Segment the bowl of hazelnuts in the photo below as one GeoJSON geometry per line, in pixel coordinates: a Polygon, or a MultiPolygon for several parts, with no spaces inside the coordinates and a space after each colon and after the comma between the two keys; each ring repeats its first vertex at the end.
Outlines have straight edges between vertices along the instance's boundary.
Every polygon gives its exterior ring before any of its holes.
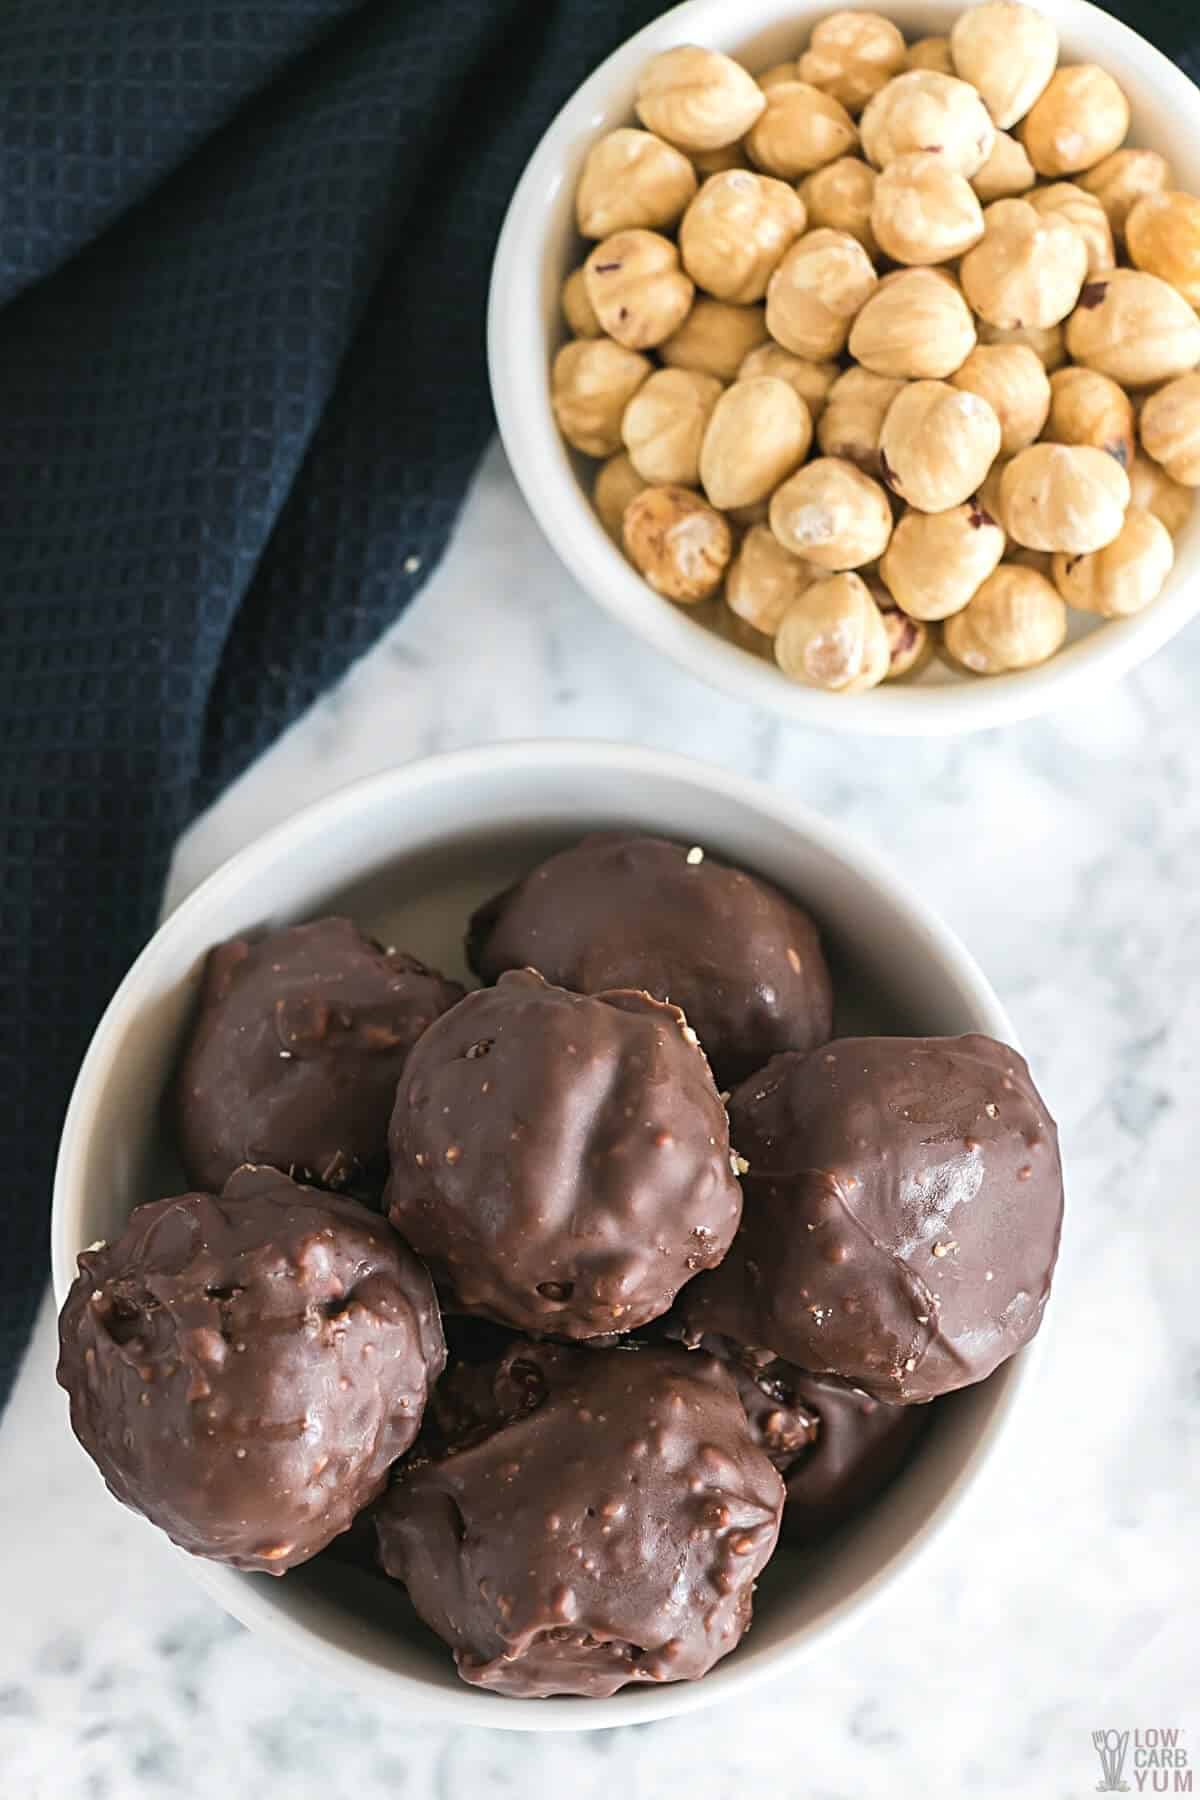
{"type": "Polygon", "coordinates": [[[791,1667],[915,1563],[997,1452],[1018,1396],[1036,1389],[1037,1334],[1051,1296],[1064,1199],[1056,1130],[994,990],[933,909],[840,828],[722,770],[630,746],[548,742],[486,746],[389,771],[329,797],[243,851],[170,914],[122,983],[88,1050],[63,1127],[52,1242],[64,1410],[93,1470],[130,1512],[130,1555],[167,1543],[210,1594],[275,1648],[418,1715],[511,1729],[581,1729],[653,1720],[727,1698],[791,1667]]]}
{"type": "Polygon", "coordinates": [[[916,735],[972,729],[1041,713],[1133,668],[1184,626],[1200,606],[1200,316],[1200,102],[1190,81],[1133,31],[1082,0],[927,1],[884,11],[770,0],[688,0],[626,43],[575,93],[541,141],[514,196],[495,259],[489,321],[491,376],[501,434],[519,484],[554,548],[584,588],[642,638],[712,684],[785,717],[857,731],[916,735]]]}

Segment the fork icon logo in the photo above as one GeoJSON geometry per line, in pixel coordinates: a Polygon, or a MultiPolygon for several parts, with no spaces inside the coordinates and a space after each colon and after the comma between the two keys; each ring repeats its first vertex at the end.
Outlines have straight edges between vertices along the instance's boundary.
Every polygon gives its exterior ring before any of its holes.
{"type": "Polygon", "coordinates": [[[1100,1793],[1126,1793],[1130,1791],[1129,1784],[1122,1779],[1130,1735],[1128,1730],[1120,1732],[1110,1729],[1093,1731],[1093,1742],[1101,1762],[1102,1776],[1096,1791],[1100,1793]]]}

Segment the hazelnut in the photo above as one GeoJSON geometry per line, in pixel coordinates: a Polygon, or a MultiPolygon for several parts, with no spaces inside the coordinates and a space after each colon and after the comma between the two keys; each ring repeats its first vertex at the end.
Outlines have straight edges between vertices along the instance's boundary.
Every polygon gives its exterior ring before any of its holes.
{"type": "Polygon", "coordinates": [[[984,232],[984,219],[978,198],[967,179],[949,168],[938,154],[918,153],[896,158],[877,176],[870,223],[880,250],[897,262],[910,265],[934,264],[957,258],[979,241],[984,232]]]}
{"type": "Polygon", "coordinates": [[[842,571],[874,562],[885,550],[892,528],[892,513],[885,490],[848,461],[818,457],[777,488],[770,505],[770,527],[784,548],[825,570],[842,571]]]}
{"type": "Polygon", "coordinates": [[[594,507],[606,532],[623,549],[622,529],[624,512],[630,501],[648,485],[637,472],[627,454],[621,453],[610,458],[601,465],[596,475],[592,495],[594,507]]]}
{"type": "Polygon", "coordinates": [[[1052,657],[1065,640],[1067,629],[1066,607],[1048,579],[1030,568],[1003,562],[983,583],[964,609],[947,620],[942,633],[946,650],[957,663],[976,674],[994,674],[1036,666],[1052,657]]]}
{"type": "Polygon", "coordinates": [[[1079,185],[1098,199],[1105,212],[1115,239],[1123,242],[1128,214],[1139,199],[1168,187],[1171,180],[1170,167],[1165,158],[1150,149],[1119,149],[1079,177],[1079,185]]]}
{"type": "Polygon", "coordinates": [[[725,599],[730,609],[741,619],[769,637],[774,636],[786,611],[810,586],[823,577],[820,571],[785,549],[766,525],[756,524],[747,533],[726,578],[725,599]]]}
{"type": "Polygon", "coordinates": [[[762,90],[744,68],[723,53],[687,44],[658,53],[647,65],[637,86],[636,111],[644,126],[671,144],[691,153],[718,150],[741,139],[760,116],[766,103],[762,90]]]}
{"type": "Polygon", "coordinates": [[[561,347],[552,366],[551,401],[560,432],[575,449],[599,459],[610,456],[621,449],[621,420],[629,401],[653,368],[648,359],[606,338],[573,341],[561,347]]]}
{"type": "Polygon", "coordinates": [[[1131,124],[1129,104],[1117,81],[1105,70],[1091,63],[1059,67],[1028,113],[1021,128],[1022,141],[1038,174],[1051,179],[1090,169],[1121,146],[1131,124]]]}
{"type": "Polygon", "coordinates": [[[1005,329],[993,326],[985,321],[979,321],[978,334],[980,343],[990,346],[1022,345],[1032,349],[1049,373],[1062,366],[1067,360],[1064,329],[1060,324],[1043,328],[1028,326],[1005,329]]]}
{"type": "Polygon", "coordinates": [[[993,148],[995,128],[979,95],[969,83],[928,69],[912,69],[895,77],[872,98],[861,117],[860,129],[864,154],[880,170],[900,156],[922,151],[939,153],[948,167],[970,179],[985,163],[993,148]]]}
{"type": "Polygon", "coordinates": [[[883,478],[889,488],[917,510],[935,514],[959,505],[976,492],[1000,452],[1001,426],[992,405],[975,393],[939,381],[923,380],[907,385],[894,401],[884,421],[880,450],[883,478]]]}
{"type": "Polygon", "coordinates": [[[576,194],[578,228],[582,236],[601,240],[628,229],[661,230],[675,226],[697,190],[697,180],[689,161],[680,151],[653,134],[629,127],[609,132],[594,144],[584,163],[576,194]]]}
{"type": "Polygon", "coordinates": [[[1187,372],[1200,361],[1200,321],[1191,306],[1172,286],[1154,275],[1138,270],[1118,268],[1085,285],[1066,329],[1066,345],[1074,361],[1097,370],[1128,388],[1150,386],[1187,372]]]}
{"type": "Polygon", "coordinates": [[[911,617],[898,607],[881,583],[867,581],[868,589],[880,612],[889,646],[889,665],[885,679],[896,680],[918,673],[931,659],[933,651],[933,636],[927,624],[911,617]]]}
{"type": "Polygon", "coordinates": [[[844,693],[858,692],[879,684],[890,671],[891,648],[880,612],[865,583],[855,574],[842,574],[815,583],[789,607],[779,626],[775,640],[775,660],[786,675],[809,686],[844,693]]]}
{"type": "MultiPolygon", "coordinates": [[[[1002,485],[1004,473],[1012,459],[1002,456],[997,458],[974,498],[977,508],[993,520],[1001,530],[1007,531],[1004,517],[1002,485]]],[[[1006,552],[1008,559],[1018,559],[1018,553],[1023,547],[1010,543],[1006,552]]]]}
{"type": "Polygon", "coordinates": [[[1044,217],[1025,199],[996,201],[984,214],[985,231],[982,241],[963,258],[960,272],[964,293],[973,310],[990,324],[1006,330],[1025,326],[1048,327],[1065,319],[1075,305],[1087,274],[1088,252],[1083,240],[1070,224],[1055,214],[1044,217]]]}
{"type": "Polygon", "coordinates": [[[671,485],[694,486],[699,484],[701,447],[714,409],[723,391],[718,379],[696,371],[668,367],[652,374],[629,402],[622,419],[622,437],[632,464],[645,485],[671,485]]]}
{"type": "Polygon", "coordinates": [[[1173,481],[1190,488],[1200,486],[1200,374],[1192,373],[1176,378],[1147,398],[1140,417],[1141,442],[1148,456],[1161,466],[1173,481]]]}
{"type": "Polygon", "coordinates": [[[1114,242],[1106,214],[1098,199],[1078,185],[1070,183],[1056,183],[1035,190],[1029,196],[1030,203],[1043,217],[1056,216],[1064,220],[1076,230],[1085,244],[1088,253],[1087,272],[1089,278],[1098,272],[1114,268],[1116,261],[1114,242]]]}
{"type": "Polygon", "coordinates": [[[1200,198],[1184,192],[1164,191],[1142,197],[1131,209],[1126,220],[1125,233],[1130,258],[1135,266],[1168,282],[1194,307],[1200,306],[1200,198]]]}
{"type": "Polygon", "coordinates": [[[630,501],[624,514],[623,535],[627,555],[654,590],[666,598],[692,605],[717,592],[732,554],[732,536],[725,518],[696,494],[681,486],[648,487],[630,501]]]}
{"type": "Polygon", "coordinates": [[[877,478],[881,475],[880,442],[884,419],[893,402],[905,384],[902,380],[876,375],[862,367],[852,367],[839,376],[830,389],[825,409],[819,422],[817,434],[821,451],[827,456],[848,460],[877,478]]]}
{"type": "Polygon", "coordinates": [[[1034,442],[1043,430],[1051,406],[1051,385],[1042,362],[1027,345],[978,345],[952,379],[955,386],[979,395],[989,403],[1001,423],[1001,454],[1010,457],[1034,442]]]}
{"type": "Polygon", "coordinates": [[[694,297],[693,282],[680,270],[677,246],[660,234],[639,229],[621,232],[596,245],[584,264],[587,296],[598,321],[609,336],[629,349],[642,350],[654,347],[675,332],[687,316],[694,297]]]}
{"type": "Polygon", "coordinates": [[[700,479],[711,504],[722,509],[749,507],[767,498],[802,462],[812,441],[812,423],[807,407],[788,383],[770,376],[735,382],[717,401],[706,431],[700,457],[700,479]]]}
{"type": "Polygon", "coordinates": [[[745,356],[767,339],[765,311],[761,306],[744,307],[700,296],[696,301],[682,326],[658,347],[659,358],[667,365],[693,369],[713,375],[724,382],[733,381],[745,356]]]}
{"type": "Polygon", "coordinates": [[[1171,479],[1165,470],[1145,456],[1137,453],[1130,473],[1132,505],[1151,512],[1162,522],[1173,536],[1183,529],[1191,514],[1194,496],[1192,490],[1171,479]]]}
{"type": "Polygon", "coordinates": [[[1093,447],[1041,443],[1019,453],[1005,468],[1001,482],[1001,521],[1008,534],[1030,549],[1084,554],[1101,549],[1118,535],[1130,497],[1129,477],[1113,457],[1093,447]]]}
{"type": "Polygon", "coordinates": [[[710,176],[687,210],[680,229],[679,244],[685,270],[696,284],[719,299],[746,304],[763,298],[771,274],[807,222],[804,204],[792,186],[741,168],[710,176]]]}
{"type": "Polygon", "coordinates": [[[587,294],[585,270],[581,267],[574,270],[567,278],[563,286],[561,300],[563,314],[567,324],[574,336],[578,338],[596,338],[604,335],[587,294]]]}
{"type": "Polygon", "coordinates": [[[975,499],[937,514],[907,510],[896,526],[880,566],[881,577],[897,603],[913,618],[930,621],[942,620],[962,610],[980,585],[998,566],[1005,552],[1005,534],[990,514],[975,499]]]}
{"type": "Polygon", "coordinates": [[[951,31],[950,45],[956,73],[978,90],[996,127],[1006,129],[1024,117],[1048,85],[1058,61],[1058,36],[1054,24],[1043,14],[1017,0],[987,0],[962,12],[951,31]]]}
{"type": "Polygon", "coordinates": [[[756,77],[760,89],[765,93],[769,93],[771,89],[784,83],[793,83],[799,79],[797,61],[794,59],[789,61],[782,61],[773,65],[764,72],[756,77]]]}
{"type": "Polygon", "coordinates": [[[905,40],[896,25],[878,13],[863,11],[839,11],[826,16],[815,25],[806,51],[797,64],[798,78],[827,93],[854,115],[861,111],[869,99],[908,64],[905,40]]]}
{"type": "Polygon", "coordinates": [[[1127,617],[1142,611],[1161,593],[1174,563],[1174,546],[1168,529],[1153,513],[1130,506],[1118,537],[1099,551],[1083,555],[1055,554],[1053,561],[1053,580],[1060,595],[1070,606],[1108,618],[1127,617]]]}
{"type": "Polygon", "coordinates": [[[1016,138],[1005,132],[998,131],[990,156],[972,180],[972,187],[982,204],[987,205],[1000,199],[1018,197],[1032,189],[1036,181],[1036,174],[1024,148],[1016,138]]]}
{"type": "Polygon", "coordinates": [[[743,361],[737,373],[741,380],[764,376],[772,376],[787,381],[806,405],[814,423],[819,419],[833,384],[841,374],[839,366],[831,361],[813,361],[796,356],[773,343],[767,343],[750,352],[743,361]]]}
{"type": "Polygon", "coordinates": [[[870,218],[877,173],[857,157],[842,157],[809,175],[801,184],[799,192],[806,205],[810,227],[832,229],[856,238],[870,257],[876,256],[879,248],[872,229],[870,218]]]}
{"type": "Polygon", "coordinates": [[[689,159],[697,175],[703,180],[712,175],[738,168],[745,168],[749,166],[744,144],[741,139],[731,144],[708,152],[692,152],[689,159]]]}
{"type": "Polygon", "coordinates": [[[1133,408],[1124,390],[1107,377],[1087,368],[1069,367],[1057,371],[1051,381],[1051,405],[1044,435],[1048,441],[1087,446],[1106,451],[1127,471],[1132,465],[1135,443],[1133,408]]]}
{"type": "Polygon", "coordinates": [[[747,137],[747,148],[753,163],[774,176],[794,180],[856,149],[859,138],[853,121],[843,106],[807,82],[799,81],[774,85],[766,95],[766,109],[747,137]]]}
{"type": "Polygon", "coordinates": [[[949,36],[929,36],[915,41],[908,49],[908,64],[910,69],[930,70],[953,77],[956,73],[952,57],[949,36]]]}
{"type": "Polygon", "coordinates": [[[969,310],[958,285],[937,269],[916,268],[898,271],[886,278],[866,302],[853,325],[849,340],[850,355],[874,373],[900,378],[944,378],[957,371],[976,344],[976,330],[969,310]]]}
{"type": "Polygon", "coordinates": [[[767,286],[766,319],[771,336],[788,351],[815,361],[837,356],[845,346],[851,323],[878,283],[871,261],[857,240],[846,234],[821,228],[802,237],[788,251],[767,286]]]}

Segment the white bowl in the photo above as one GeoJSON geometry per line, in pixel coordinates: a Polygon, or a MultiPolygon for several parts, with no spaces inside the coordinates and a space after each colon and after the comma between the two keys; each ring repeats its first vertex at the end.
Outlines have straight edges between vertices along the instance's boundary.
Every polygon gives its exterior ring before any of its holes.
{"type": "MultiPolygon", "coordinates": [[[[648,750],[589,742],[498,745],[417,763],[355,784],[296,816],[224,865],[168,918],[130,970],[100,1024],[82,1066],[64,1126],[54,1192],[53,1273],[60,1305],[76,1273],[76,1253],[100,1238],[113,1239],[136,1203],[184,1189],[162,1124],[160,1099],[193,1004],[206,951],[232,934],[343,909],[376,934],[462,976],[461,936],[471,908],[557,847],[596,827],[627,826],[682,838],[767,875],[812,908],[823,929],[841,991],[838,1028],[938,1034],[977,1031],[1013,1041],[1012,1027],[986,979],[951,931],[875,855],[820,818],[718,769],[648,750]]],[[[1027,1350],[981,1384],[939,1403],[916,1458],[874,1509],[810,1562],[793,1552],[779,1552],[762,1580],[752,1631],[745,1643],[700,1683],[636,1688],[599,1703],[564,1698],[524,1703],[463,1685],[448,1652],[414,1621],[399,1589],[324,1561],[276,1578],[239,1573],[181,1553],[188,1569],[225,1608],[284,1652],[305,1656],[338,1681],[367,1688],[415,1714],[514,1729],[579,1729],[653,1720],[718,1701],[789,1668],[924,1550],[994,1446],[1030,1362],[1027,1350]]]]}
{"type": "MultiPolygon", "coordinates": [[[[938,661],[923,678],[848,697],[813,690],[790,681],[772,664],[718,635],[651,591],[611,542],[594,514],[585,483],[596,466],[571,452],[560,437],[549,402],[549,363],[567,333],[558,309],[561,282],[586,252],[574,225],[574,191],[586,152],[602,132],[632,122],[636,82],[649,57],[666,47],[691,42],[732,52],[754,72],[796,55],[814,22],[840,5],[886,11],[910,37],[946,33],[963,8],[962,0],[757,0],[687,0],[628,41],[577,90],[541,139],[512,200],[495,258],[489,314],[489,362],[498,422],[508,457],[526,500],[554,549],[584,589],[647,642],[714,686],[786,718],[844,731],[910,735],[951,733],[1010,722],[1076,701],[1141,663],[1190,621],[1200,606],[1200,507],[1176,542],[1177,564],[1165,594],[1137,618],[1103,623],[1072,614],[1075,638],[1048,663],[1029,671],[983,679],[953,673],[938,661]]],[[[1064,61],[1095,61],[1115,73],[1132,103],[1132,141],[1168,155],[1180,187],[1200,192],[1200,93],[1184,75],[1134,32],[1085,0],[1037,0],[1060,31],[1064,61]]]]}

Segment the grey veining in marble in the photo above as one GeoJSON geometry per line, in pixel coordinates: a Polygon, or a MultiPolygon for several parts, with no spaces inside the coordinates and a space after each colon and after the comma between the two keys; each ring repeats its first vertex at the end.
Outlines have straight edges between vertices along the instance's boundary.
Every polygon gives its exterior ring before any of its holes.
{"type": "Polygon", "coordinates": [[[705,689],[638,647],[580,594],[543,545],[496,451],[485,465],[450,556],[410,616],[192,831],[180,847],[171,889],[175,897],[264,827],[351,777],[435,750],[500,737],[567,734],[636,739],[725,762],[835,815],[889,854],[935,901],[981,959],[1010,1009],[1064,1136],[1070,1218],[1039,1382],[995,1464],[920,1573],[789,1681],[729,1709],[639,1729],[549,1739],[438,1729],[282,1666],[190,1584],[180,1563],[113,1503],[68,1437],[54,1370],[49,1306],[0,1433],[0,1770],[4,1800],[141,1800],[254,1795],[256,1800],[534,1800],[568,1793],[572,1800],[736,1800],[760,1788],[773,1799],[1062,1800],[1095,1792],[1100,1771],[1090,1737],[1096,1727],[1177,1726],[1200,1764],[1197,1633],[1200,1616],[1200,1309],[1197,1305],[1197,1093],[1200,1088],[1200,626],[1117,690],[1058,718],[971,739],[890,744],[787,729],[705,689]]]}

